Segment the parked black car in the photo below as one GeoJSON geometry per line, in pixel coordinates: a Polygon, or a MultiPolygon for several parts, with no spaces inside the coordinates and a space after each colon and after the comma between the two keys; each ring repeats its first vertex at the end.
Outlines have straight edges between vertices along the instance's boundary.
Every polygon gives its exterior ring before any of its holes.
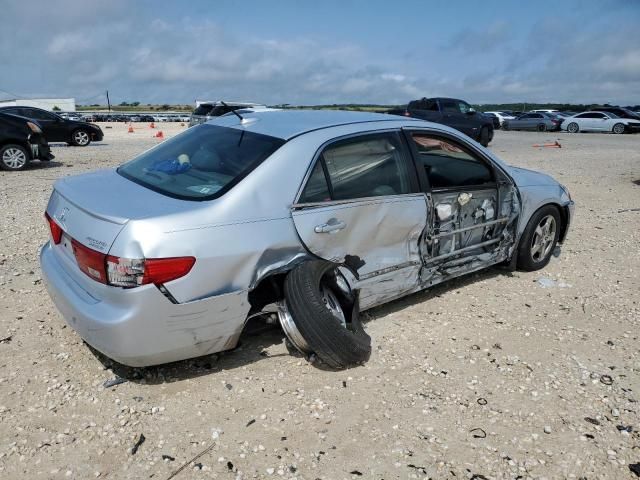
{"type": "Polygon", "coordinates": [[[392,110],[387,113],[413,117],[447,125],[464,133],[484,146],[488,145],[494,136],[494,123],[492,118],[475,110],[466,101],[450,98],[424,98],[409,102],[406,109],[392,110]]]}
{"type": "Polygon", "coordinates": [[[0,168],[7,170],[22,170],[32,160],[38,159],[43,161],[47,161],[54,158],[40,126],[36,121],[10,114],[0,112],[0,168]]]}
{"type": "Polygon", "coordinates": [[[17,106],[1,107],[0,112],[8,113],[36,120],[41,127],[48,142],[65,142],[71,145],[80,146],[87,146],[93,141],[101,141],[103,138],[103,132],[98,126],[82,121],[65,119],[54,113],[34,107],[17,106]]]}
{"type": "Polygon", "coordinates": [[[591,110],[593,111],[597,111],[613,113],[614,114],[621,118],[636,120],[640,120],[640,115],[636,112],[631,111],[631,110],[620,107],[596,107],[591,110]]]}

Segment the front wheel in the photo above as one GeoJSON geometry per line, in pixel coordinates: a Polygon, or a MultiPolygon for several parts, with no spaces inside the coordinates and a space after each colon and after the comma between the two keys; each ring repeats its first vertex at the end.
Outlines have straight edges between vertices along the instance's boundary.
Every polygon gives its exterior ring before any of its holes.
{"type": "Polygon", "coordinates": [[[482,127],[480,133],[479,138],[479,142],[482,146],[487,147],[490,141],[490,136],[488,127],[482,127]]]}
{"type": "Polygon", "coordinates": [[[538,131],[540,132],[544,132],[548,129],[547,128],[545,124],[539,124],[537,128],[538,131]]]}
{"type": "Polygon", "coordinates": [[[577,123],[573,122],[570,122],[567,127],[567,131],[570,133],[576,133],[579,131],[579,127],[577,123]]]}
{"type": "Polygon", "coordinates": [[[623,134],[625,131],[625,125],[621,123],[617,123],[613,126],[612,131],[615,134],[623,134]]]}
{"type": "Polygon", "coordinates": [[[546,205],[535,212],[529,221],[521,238],[518,250],[517,267],[525,271],[534,271],[545,267],[548,263],[559,238],[561,218],[558,209],[552,205],[546,205]]]}
{"type": "Polygon", "coordinates": [[[5,170],[16,171],[24,169],[27,165],[30,159],[28,152],[24,147],[14,144],[9,144],[0,148],[0,167],[5,170]]]}
{"type": "Polygon", "coordinates": [[[71,143],[76,146],[81,146],[83,147],[88,145],[91,143],[91,139],[90,135],[86,130],[78,129],[72,133],[71,143]]]}

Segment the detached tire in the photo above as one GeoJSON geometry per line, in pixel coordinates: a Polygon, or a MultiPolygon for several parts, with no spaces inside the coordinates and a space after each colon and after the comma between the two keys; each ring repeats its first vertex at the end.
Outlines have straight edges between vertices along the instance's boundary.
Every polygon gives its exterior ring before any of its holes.
{"type": "Polygon", "coordinates": [[[371,340],[364,330],[359,319],[359,314],[357,296],[349,295],[338,288],[336,281],[336,266],[330,262],[316,260],[306,262],[293,269],[285,279],[284,291],[286,304],[294,324],[312,352],[332,369],[342,369],[365,362],[369,359],[371,351],[371,340]],[[344,313],[344,324],[327,302],[329,293],[329,303],[338,300],[340,304],[338,310],[344,313]]]}
{"type": "Polygon", "coordinates": [[[517,268],[526,271],[535,271],[544,268],[549,262],[558,240],[561,226],[561,218],[558,209],[553,205],[545,205],[535,212],[530,219],[520,240],[517,255],[517,268]]]}

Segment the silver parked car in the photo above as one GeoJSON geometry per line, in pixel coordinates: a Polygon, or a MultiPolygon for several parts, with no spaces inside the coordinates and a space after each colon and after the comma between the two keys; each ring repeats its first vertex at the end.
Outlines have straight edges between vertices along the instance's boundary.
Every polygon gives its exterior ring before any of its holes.
{"type": "Polygon", "coordinates": [[[552,113],[538,111],[525,113],[514,119],[504,121],[502,127],[505,130],[531,130],[543,132],[546,131],[554,131],[559,130],[562,120],[552,113]]]}
{"type": "Polygon", "coordinates": [[[300,110],[245,113],[242,118],[231,115],[191,128],[115,169],[103,170],[57,180],[46,211],[52,237],[41,249],[40,260],[48,292],[67,322],[86,342],[113,359],[131,366],[153,365],[233,349],[249,318],[260,316],[279,320],[291,345],[306,354],[312,353],[335,369],[367,360],[371,343],[359,320],[359,312],[461,275],[497,264],[534,271],[547,265],[558,242],[564,241],[575,208],[567,189],[548,175],[506,165],[488,150],[456,130],[443,125],[397,116],[353,112],[300,110]]]}
{"type": "Polygon", "coordinates": [[[632,119],[622,118],[611,112],[593,111],[587,111],[565,119],[562,125],[562,129],[572,133],[585,132],[589,131],[596,132],[606,132],[618,134],[622,134],[628,132],[640,131],[640,121],[632,119]]]}

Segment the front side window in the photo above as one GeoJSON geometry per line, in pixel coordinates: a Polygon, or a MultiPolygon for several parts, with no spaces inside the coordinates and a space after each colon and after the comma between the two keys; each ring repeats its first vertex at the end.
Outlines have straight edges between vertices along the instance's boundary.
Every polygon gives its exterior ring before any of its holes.
{"type": "Polygon", "coordinates": [[[419,167],[423,167],[432,188],[449,188],[490,185],[494,183],[492,171],[483,161],[476,157],[463,147],[451,140],[427,134],[413,133],[411,137],[415,144],[418,154],[419,167]]]}
{"type": "Polygon", "coordinates": [[[301,196],[300,201],[326,201],[328,193],[331,200],[343,200],[411,193],[410,179],[406,160],[402,152],[402,144],[397,134],[384,134],[382,135],[371,135],[337,142],[327,147],[318,160],[301,196]],[[326,168],[326,181],[321,181],[326,168]]]}
{"type": "Polygon", "coordinates": [[[118,168],[118,173],[131,180],[153,190],[166,195],[188,200],[204,200],[219,197],[231,188],[286,142],[282,139],[232,128],[204,124],[192,128],[148,151],[118,168]]]}
{"type": "Polygon", "coordinates": [[[448,113],[460,113],[460,108],[459,110],[458,102],[455,102],[451,100],[444,100],[441,102],[442,106],[443,112],[448,113]]]}

